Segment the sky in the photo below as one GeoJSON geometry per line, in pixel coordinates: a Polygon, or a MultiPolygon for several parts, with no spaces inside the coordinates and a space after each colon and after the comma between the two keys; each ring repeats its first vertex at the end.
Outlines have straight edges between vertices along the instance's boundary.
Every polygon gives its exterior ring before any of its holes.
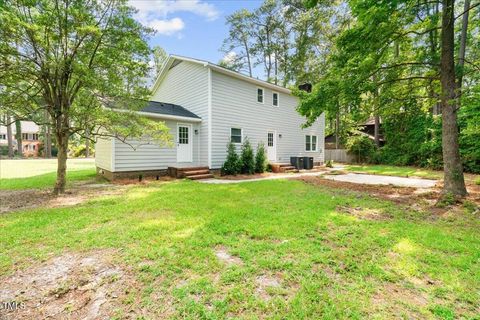
{"type": "Polygon", "coordinates": [[[165,49],[168,54],[175,54],[205,60],[216,63],[226,55],[220,51],[223,41],[228,36],[228,28],[225,22],[225,17],[234,12],[243,8],[250,10],[257,8],[261,5],[262,0],[212,0],[208,1],[198,0],[129,0],[130,4],[139,10],[135,17],[143,24],[156,30],[156,34],[148,41],[152,47],[158,45],[165,49]]]}

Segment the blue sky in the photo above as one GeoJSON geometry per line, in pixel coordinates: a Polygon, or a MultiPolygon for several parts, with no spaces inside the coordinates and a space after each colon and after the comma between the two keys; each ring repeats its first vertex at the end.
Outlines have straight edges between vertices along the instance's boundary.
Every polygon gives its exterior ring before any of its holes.
{"type": "Polygon", "coordinates": [[[233,12],[244,8],[252,10],[260,6],[263,1],[251,0],[244,1],[234,0],[213,0],[209,1],[195,0],[129,0],[130,4],[139,10],[136,18],[142,23],[155,29],[157,33],[150,41],[151,46],[158,45],[162,47],[170,54],[176,54],[205,60],[216,63],[225,56],[219,50],[228,33],[228,28],[225,23],[225,17],[233,12]]]}

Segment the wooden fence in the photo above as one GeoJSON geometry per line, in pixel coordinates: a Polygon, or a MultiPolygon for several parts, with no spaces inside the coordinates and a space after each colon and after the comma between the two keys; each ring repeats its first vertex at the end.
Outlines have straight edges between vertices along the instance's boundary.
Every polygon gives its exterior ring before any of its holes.
{"type": "Polygon", "coordinates": [[[335,162],[351,163],[355,161],[355,159],[353,156],[349,155],[345,149],[325,149],[325,161],[331,160],[335,162]]]}

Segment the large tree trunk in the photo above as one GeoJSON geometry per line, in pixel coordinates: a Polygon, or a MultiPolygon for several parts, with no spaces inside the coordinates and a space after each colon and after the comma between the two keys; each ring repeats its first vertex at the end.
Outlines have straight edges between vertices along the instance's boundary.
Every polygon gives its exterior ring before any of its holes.
{"type": "Polygon", "coordinates": [[[464,180],[463,169],[459,149],[457,115],[457,106],[456,83],[454,59],[454,0],[443,0],[442,28],[441,41],[441,86],[442,92],[441,97],[442,119],[442,139],[444,170],[444,194],[452,194],[456,196],[465,196],[467,193],[464,180]]]}
{"type": "Polygon", "coordinates": [[[23,157],[23,153],[22,136],[21,122],[20,120],[16,120],[15,123],[16,128],[16,132],[15,136],[17,143],[17,151],[19,156],[22,157],[23,157]]]}
{"type": "Polygon", "coordinates": [[[6,124],[8,149],[8,157],[13,159],[14,155],[13,142],[13,138],[11,124],[11,118],[7,113],[6,120],[6,124]]]}
{"type": "Polygon", "coordinates": [[[339,149],[339,138],[340,120],[340,110],[337,110],[336,116],[335,127],[335,149],[339,149]]]}
{"type": "Polygon", "coordinates": [[[67,158],[68,146],[68,134],[65,134],[63,130],[56,130],[56,137],[58,150],[57,159],[57,176],[55,185],[53,193],[57,195],[65,193],[66,181],[67,158]]]}

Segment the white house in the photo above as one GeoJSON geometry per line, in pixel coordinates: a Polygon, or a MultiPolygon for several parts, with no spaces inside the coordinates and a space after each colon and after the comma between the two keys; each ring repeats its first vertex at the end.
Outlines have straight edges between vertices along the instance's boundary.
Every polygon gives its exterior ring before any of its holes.
{"type": "MultiPolygon", "coordinates": [[[[23,156],[38,156],[39,148],[41,143],[39,139],[40,127],[32,121],[22,121],[20,122],[22,134],[22,140],[23,156]]],[[[0,147],[8,147],[7,130],[7,126],[0,126],[0,147]]],[[[12,142],[15,150],[17,149],[16,130],[16,126],[14,122],[11,126],[12,132],[12,142]]]]}
{"type": "Polygon", "coordinates": [[[216,169],[220,169],[226,158],[227,144],[230,140],[239,145],[248,138],[254,148],[262,141],[268,150],[268,160],[272,163],[289,163],[291,156],[312,156],[316,163],[324,163],[324,118],[323,114],[312,126],[303,129],[302,125],[307,121],[296,110],[298,98],[292,95],[289,89],[244,75],[205,61],[178,56],[170,56],[154,85],[150,104],[140,112],[145,116],[164,121],[171,131],[175,146],[163,147],[153,143],[147,144],[141,141],[128,141],[137,148],[111,138],[98,140],[96,144],[96,164],[98,172],[109,178],[131,175],[140,173],[157,175],[165,174],[169,167],[180,168],[184,167],[216,169]]]}

